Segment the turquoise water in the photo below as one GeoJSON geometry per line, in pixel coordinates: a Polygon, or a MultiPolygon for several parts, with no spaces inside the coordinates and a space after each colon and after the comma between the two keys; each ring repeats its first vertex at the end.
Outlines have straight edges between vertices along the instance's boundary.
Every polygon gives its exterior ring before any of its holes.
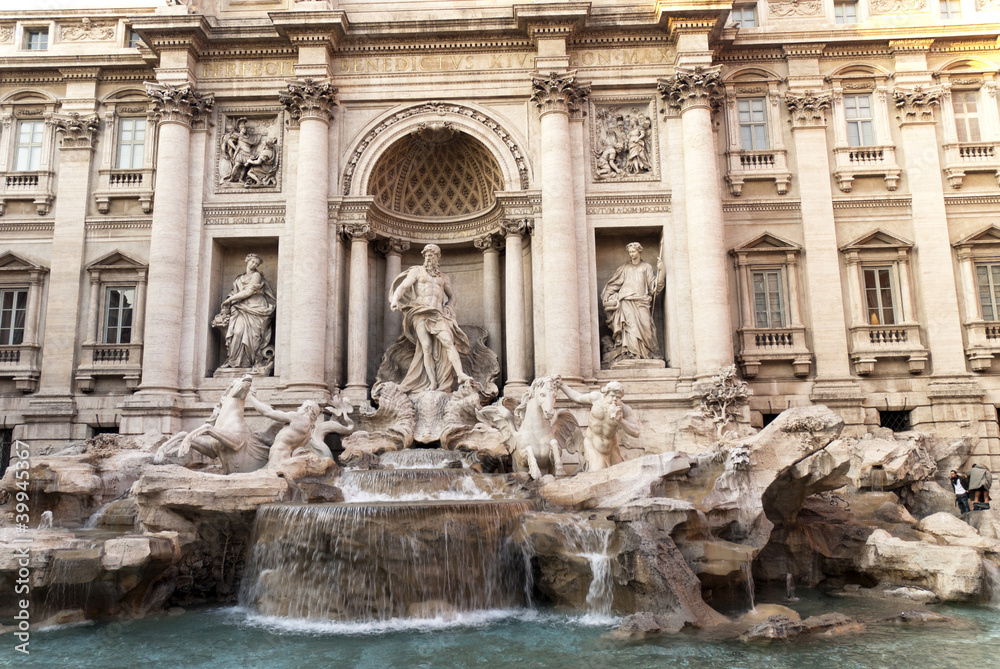
{"type": "MultiPolygon", "coordinates": [[[[649,668],[655,667],[777,669],[923,669],[964,669],[996,666],[1000,648],[1000,611],[973,607],[940,607],[935,610],[959,619],[953,626],[880,624],[861,634],[831,639],[807,639],[788,643],[750,644],[693,633],[635,641],[607,638],[616,621],[525,610],[464,614],[460,621],[390,621],[377,626],[261,618],[237,607],[194,610],[178,615],[40,631],[32,635],[30,658],[12,651],[14,639],[9,635],[0,636],[0,666],[114,669],[192,667],[211,669],[359,668],[543,668],[596,669],[608,667],[649,668]]],[[[857,616],[872,612],[873,604],[813,595],[792,606],[805,615],[833,610],[857,616]]]]}

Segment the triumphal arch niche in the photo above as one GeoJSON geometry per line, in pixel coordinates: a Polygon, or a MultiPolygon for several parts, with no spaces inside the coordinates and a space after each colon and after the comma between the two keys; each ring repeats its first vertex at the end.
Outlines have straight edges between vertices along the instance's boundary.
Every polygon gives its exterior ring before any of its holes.
{"type": "Polygon", "coordinates": [[[402,334],[402,316],[389,308],[392,283],[405,267],[422,264],[421,252],[428,243],[441,247],[441,268],[451,279],[456,317],[471,342],[471,351],[463,356],[463,366],[486,389],[493,383],[521,386],[529,381],[531,316],[529,248],[525,241],[540,210],[540,193],[528,190],[531,180],[521,138],[488,113],[471,105],[430,102],[385,114],[373,122],[351,149],[342,181],[344,198],[339,217],[341,235],[349,242],[347,364],[346,395],[363,402],[369,388],[398,374],[398,363],[390,353],[402,334]]]}

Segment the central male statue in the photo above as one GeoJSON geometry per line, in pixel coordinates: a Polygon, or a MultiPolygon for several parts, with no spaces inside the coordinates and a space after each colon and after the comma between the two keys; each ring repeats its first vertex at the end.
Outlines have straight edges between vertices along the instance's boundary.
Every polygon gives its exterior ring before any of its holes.
{"type": "Polygon", "coordinates": [[[454,298],[449,278],[441,272],[439,264],[441,252],[437,245],[429,244],[422,251],[424,265],[412,267],[399,275],[392,284],[389,309],[403,313],[403,333],[415,346],[415,352],[405,377],[400,384],[403,392],[434,390],[450,392],[456,382],[460,384],[471,379],[463,370],[460,355],[470,353],[470,342],[457,323],[454,310],[454,298]]]}

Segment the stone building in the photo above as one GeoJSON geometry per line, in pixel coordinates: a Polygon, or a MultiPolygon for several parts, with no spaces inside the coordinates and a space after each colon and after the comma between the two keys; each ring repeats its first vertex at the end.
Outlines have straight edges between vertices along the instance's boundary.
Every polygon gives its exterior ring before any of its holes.
{"type": "Polygon", "coordinates": [[[251,252],[274,297],[254,384],[263,396],[289,404],[339,391],[357,403],[366,399],[384,352],[400,331],[399,315],[388,309],[388,284],[429,242],[441,246],[461,324],[481,328],[502,365],[500,384],[510,395],[537,376],[558,374],[578,387],[620,380],[643,422],[642,447],[663,451],[694,402],[699,383],[734,361],[754,391],[749,418],[758,426],[789,406],[825,402],[859,432],[874,424],[980,436],[977,452],[1000,467],[997,408],[1000,403],[1000,205],[999,4],[996,0],[696,0],[505,3],[492,0],[403,0],[384,6],[335,0],[65,0],[57,8],[0,12],[0,434],[49,450],[101,431],[171,432],[203,420],[232,374],[224,324],[212,326],[251,252]],[[628,257],[628,242],[641,242],[644,262],[664,261],[666,286],[649,307],[656,330],[653,358],[614,361],[601,290],[628,257]]]}

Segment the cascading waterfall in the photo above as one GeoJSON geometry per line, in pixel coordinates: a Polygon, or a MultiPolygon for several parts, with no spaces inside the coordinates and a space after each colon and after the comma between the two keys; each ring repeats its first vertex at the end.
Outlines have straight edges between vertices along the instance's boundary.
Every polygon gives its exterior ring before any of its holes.
{"type": "Polygon", "coordinates": [[[343,471],[339,477],[336,485],[341,488],[347,502],[376,502],[438,500],[487,500],[501,497],[507,492],[503,479],[482,474],[466,469],[427,469],[406,468],[398,470],[385,470],[343,471]]]}
{"type": "Polygon", "coordinates": [[[385,452],[379,456],[379,462],[382,466],[398,470],[405,469],[435,469],[456,467],[456,463],[462,464],[462,457],[456,452],[437,449],[404,449],[406,450],[385,452]]]}
{"type": "Polygon", "coordinates": [[[741,563],[740,568],[741,573],[748,595],[750,602],[750,610],[755,610],[755,583],[752,568],[752,562],[746,561],[741,563]]]}
{"type": "Polygon", "coordinates": [[[243,582],[240,602],[266,615],[343,620],[374,621],[400,617],[432,617],[466,611],[524,606],[524,571],[519,549],[509,540],[522,514],[532,508],[530,501],[475,501],[455,502],[386,503],[295,505],[264,505],[257,510],[252,548],[243,582]]]}
{"type": "Polygon", "coordinates": [[[996,609],[1000,609],[1000,566],[988,559],[983,559],[982,563],[984,572],[984,594],[985,603],[992,608],[996,609]]]}

